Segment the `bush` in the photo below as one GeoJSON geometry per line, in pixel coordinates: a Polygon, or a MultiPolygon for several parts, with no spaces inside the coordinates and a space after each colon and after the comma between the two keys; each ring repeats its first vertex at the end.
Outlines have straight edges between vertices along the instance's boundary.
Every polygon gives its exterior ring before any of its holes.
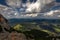
{"type": "Polygon", "coordinates": [[[32,29],[31,31],[27,31],[23,32],[25,34],[28,40],[28,38],[29,38],[37,40],[41,40],[40,39],[42,40],[43,38],[47,39],[45,37],[49,36],[49,34],[40,30],[32,29]]]}
{"type": "Polygon", "coordinates": [[[21,32],[25,31],[24,25],[23,27],[21,24],[18,24],[14,26],[13,29],[19,32],[21,32]]]}

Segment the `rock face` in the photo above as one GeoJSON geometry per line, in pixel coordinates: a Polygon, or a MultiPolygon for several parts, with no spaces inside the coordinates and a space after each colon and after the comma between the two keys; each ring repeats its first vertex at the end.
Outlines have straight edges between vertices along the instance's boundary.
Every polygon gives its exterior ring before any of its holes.
{"type": "Polygon", "coordinates": [[[0,26],[5,33],[5,29],[8,30],[10,30],[10,27],[8,23],[8,20],[5,18],[0,14],[0,26]]]}
{"type": "Polygon", "coordinates": [[[0,40],[26,40],[26,38],[24,34],[23,33],[19,33],[14,32],[10,33],[0,33],[0,40]]]}

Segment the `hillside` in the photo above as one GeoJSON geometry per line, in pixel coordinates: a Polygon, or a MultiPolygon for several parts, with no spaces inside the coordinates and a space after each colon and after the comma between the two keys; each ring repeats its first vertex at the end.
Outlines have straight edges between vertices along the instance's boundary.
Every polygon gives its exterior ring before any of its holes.
{"type": "Polygon", "coordinates": [[[52,32],[57,34],[60,35],[59,32],[60,34],[59,28],[60,30],[60,19],[24,19],[26,20],[22,19],[10,19],[9,21],[12,26],[14,26],[18,24],[21,24],[25,29],[26,30],[30,30],[36,28],[38,29],[36,30],[44,30],[52,32]]]}

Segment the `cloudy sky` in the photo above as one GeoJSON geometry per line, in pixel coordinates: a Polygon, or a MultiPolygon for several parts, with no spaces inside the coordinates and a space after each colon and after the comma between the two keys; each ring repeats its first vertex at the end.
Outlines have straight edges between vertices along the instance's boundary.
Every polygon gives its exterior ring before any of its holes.
{"type": "MultiPolygon", "coordinates": [[[[30,0],[31,3],[29,4],[27,4],[27,8],[27,10],[25,6],[26,6],[25,4],[22,5],[24,7],[22,8],[17,8],[19,7],[21,6],[19,6],[20,4],[19,2],[16,9],[15,7],[14,9],[14,7],[17,5],[13,5],[15,6],[8,4],[10,3],[5,1],[7,0],[0,0],[0,4],[4,6],[8,6],[6,7],[11,6],[12,8],[6,8],[5,7],[4,12],[1,13],[3,13],[5,17],[10,18],[52,18],[50,19],[58,17],[59,19],[60,17],[60,13],[56,14],[52,12],[56,12],[60,10],[58,10],[60,7],[59,5],[54,7],[52,7],[52,10],[54,9],[54,11],[44,12],[46,13],[38,13],[34,14],[36,13],[30,13],[29,15],[29,12],[40,12],[40,10],[43,6],[44,7],[44,5],[43,5],[39,2],[38,4],[38,1],[36,0],[33,1],[35,2],[37,3],[33,3],[32,4],[33,0],[30,0]],[[20,14],[22,13],[19,13],[23,11],[28,12],[27,14],[20,14]],[[8,13],[8,11],[9,11],[9,12],[8,13]],[[36,1],[37,1],[37,2],[36,2],[36,1]],[[40,8],[40,7],[41,7],[41,8],[40,8]]],[[[26,2],[27,0],[23,0],[23,3],[27,3],[26,2]]],[[[47,10],[49,10],[49,7],[46,6],[45,9],[47,7],[46,11],[47,10]]],[[[56,0],[56,2],[60,2],[60,0],[56,0]]],[[[10,1],[11,1],[12,0],[10,0],[10,1]]],[[[41,2],[42,2],[42,1],[41,0],[41,2]]],[[[44,9],[43,8],[43,10],[44,10],[44,9]]]]}
{"type": "MultiPolygon", "coordinates": [[[[7,5],[5,0],[0,0],[0,4],[5,5],[7,5]]],[[[55,0],[58,2],[60,2],[60,0],[55,0]]],[[[23,0],[23,2],[27,2],[24,0],[23,0]]],[[[33,0],[30,1],[32,2],[33,0]]],[[[36,1],[37,0],[35,0],[35,1],[36,1]]]]}

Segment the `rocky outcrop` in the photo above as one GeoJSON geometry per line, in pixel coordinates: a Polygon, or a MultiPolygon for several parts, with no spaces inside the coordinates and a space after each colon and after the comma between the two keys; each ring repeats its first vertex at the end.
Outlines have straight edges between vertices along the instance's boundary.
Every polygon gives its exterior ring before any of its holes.
{"type": "Polygon", "coordinates": [[[22,33],[13,32],[9,33],[0,33],[0,40],[27,40],[24,34],[22,33]]]}
{"type": "Polygon", "coordinates": [[[0,27],[2,28],[3,32],[5,32],[9,30],[10,30],[10,26],[7,19],[4,17],[2,17],[4,16],[0,14],[0,27]]]}

